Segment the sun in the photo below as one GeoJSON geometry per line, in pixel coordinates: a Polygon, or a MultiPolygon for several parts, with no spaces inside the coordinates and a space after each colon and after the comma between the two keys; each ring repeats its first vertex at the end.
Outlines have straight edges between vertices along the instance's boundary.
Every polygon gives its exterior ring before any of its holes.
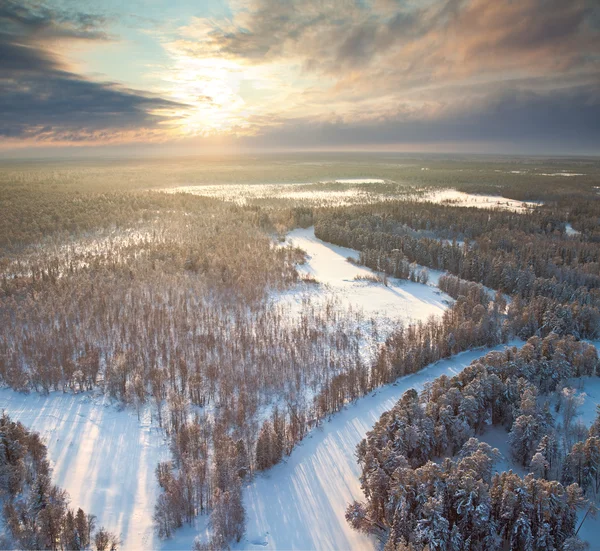
{"type": "Polygon", "coordinates": [[[175,66],[169,77],[170,93],[173,100],[189,106],[179,115],[178,130],[181,134],[190,136],[209,135],[228,132],[235,128],[245,128],[248,123],[247,118],[251,110],[239,91],[244,77],[244,72],[242,67],[233,62],[217,58],[200,59],[182,56],[175,60],[175,66]]]}

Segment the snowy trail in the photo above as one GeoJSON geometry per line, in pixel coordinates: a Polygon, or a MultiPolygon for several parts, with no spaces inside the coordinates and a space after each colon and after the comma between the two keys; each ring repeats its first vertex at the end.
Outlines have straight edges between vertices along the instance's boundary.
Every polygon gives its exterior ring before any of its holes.
{"type": "MultiPolygon", "coordinates": [[[[353,531],[344,519],[345,508],[351,500],[363,498],[358,479],[360,472],[354,454],[356,446],[384,412],[390,409],[406,390],[413,388],[420,390],[424,384],[443,374],[454,376],[475,360],[492,350],[502,350],[505,344],[491,349],[468,351],[429,366],[417,373],[403,377],[357,401],[333,417],[319,429],[313,430],[284,463],[278,465],[256,478],[245,490],[244,499],[247,517],[246,535],[237,549],[320,549],[376,549],[377,543],[372,537],[353,531]]],[[[521,341],[513,341],[510,345],[521,345],[521,341]]]]}
{"type": "Polygon", "coordinates": [[[0,410],[6,410],[13,420],[17,420],[41,434],[47,446],[53,469],[52,479],[54,483],[67,490],[71,498],[70,507],[81,507],[87,512],[98,516],[98,527],[103,526],[122,537],[124,550],[155,549],[162,545],[154,533],[152,518],[155,503],[159,490],[154,474],[157,463],[169,458],[169,451],[161,431],[150,425],[150,417],[143,417],[139,423],[135,411],[120,411],[100,399],[95,401],[87,394],[74,395],[57,392],[44,396],[33,393],[27,395],[7,389],[0,389],[0,410]]]}

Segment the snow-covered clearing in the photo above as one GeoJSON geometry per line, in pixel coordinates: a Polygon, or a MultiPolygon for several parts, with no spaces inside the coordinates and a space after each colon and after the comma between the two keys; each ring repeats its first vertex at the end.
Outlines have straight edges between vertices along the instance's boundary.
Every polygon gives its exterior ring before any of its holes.
{"type": "Polygon", "coordinates": [[[566,234],[569,236],[575,236],[580,235],[581,232],[573,228],[571,224],[567,222],[566,227],[566,234]]]}
{"type": "Polygon", "coordinates": [[[280,295],[280,300],[299,301],[308,288],[312,298],[324,298],[334,296],[339,299],[342,306],[362,310],[365,316],[380,319],[402,320],[406,323],[426,320],[431,316],[440,316],[453,299],[435,287],[442,272],[429,270],[431,284],[427,285],[388,277],[388,285],[354,278],[374,277],[375,273],[371,269],[348,262],[347,258],[359,259],[359,251],[330,244],[315,237],[314,226],[306,229],[298,229],[289,233],[285,243],[300,248],[308,254],[307,263],[298,267],[299,274],[313,278],[319,283],[304,285],[302,292],[290,292],[280,295]]]}
{"type": "MultiPolygon", "coordinates": [[[[245,489],[244,498],[247,517],[246,537],[236,547],[240,549],[377,549],[377,543],[373,537],[353,531],[344,519],[345,508],[351,500],[363,498],[358,479],[360,472],[354,453],[357,444],[373,426],[383,412],[390,409],[406,390],[413,388],[420,390],[424,384],[443,374],[452,376],[491,350],[487,349],[464,352],[450,359],[438,362],[417,373],[403,377],[348,406],[320,428],[314,430],[293,452],[287,460],[259,476],[245,489]]],[[[500,350],[502,345],[493,349],[500,350]]]]}
{"type": "MultiPolygon", "coordinates": [[[[154,190],[169,193],[187,193],[220,199],[243,205],[256,201],[278,199],[295,200],[323,206],[361,204],[392,200],[427,201],[452,205],[494,209],[511,210],[517,212],[527,212],[541,203],[521,201],[494,195],[472,194],[450,189],[424,188],[416,192],[407,188],[405,193],[399,192],[397,187],[393,187],[386,193],[381,193],[381,186],[377,186],[372,190],[363,184],[388,184],[394,186],[395,182],[376,178],[348,178],[324,180],[315,182],[262,184],[219,184],[185,185],[154,190]]],[[[570,175],[564,172],[559,175],[570,175]]]]}
{"type": "Polygon", "coordinates": [[[340,183],[354,184],[375,183],[384,183],[386,180],[375,178],[350,178],[348,179],[336,179],[335,182],[340,183]]]}
{"type": "Polygon", "coordinates": [[[77,395],[54,392],[47,396],[18,393],[8,389],[0,389],[0,409],[4,410],[15,420],[40,433],[46,443],[53,468],[52,481],[69,492],[71,499],[70,507],[80,507],[98,517],[98,526],[103,526],[121,536],[124,549],[155,549],[161,546],[154,534],[152,519],[154,504],[160,489],[154,476],[157,462],[169,459],[169,451],[163,436],[156,423],[151,425],[149,415],[143,415],[139,423],[134,411],[120,411],[102,398],[93,398],[88,393],[77,395]]]}
{"type": "Polygon", "coordinates": [[[559,176],[568,177],[583,176],[586,174],[580,173],[559,172],[555,173],[540,173],[540,175],[545,176],[553,176],[551,177],[559,176]]]}
{"type": "Polygon", "coordinates": [[[494,464],[493,471],[499,473],[510,470],[523,477],[527,474],[527,470],[512,460],[508,439],[508,433],[502,426],[490,426],[483,434],[476,437],[481,441],[489,444],[492,448],[496,448],[500,454],[500,459],[494,464]]]}
{"type": "Polygon", "coordinates": [[[371,193],[363,189],[352,187],[345,189],[319,189],[319,185],[324,185],[328,183],[355,185],[370,183],[384,183],[382,179],[367,178],[353,179],[329,180],[325,182],[314,182],[267,184],[225,184],[187,185],[156,190],[169,193],[187,193],[220,199],[242,205],[258,200],[273,199],[282,199],[304,201],[326,205],[340,205],[362,204],[386,198],[378,194],[371,193]]]}
{"type": "Polygon", "coordinates": [[[421,200],[437,203],[448,204],[453,206],[472,207],[494,209],[511,210],[517,212],[525,212],[539,205],[540,203],[520,201],[499,196],[489,195],[470,194],[452,189],[443,189],[445,190],[432,191],[422,196],[421,200]]]}

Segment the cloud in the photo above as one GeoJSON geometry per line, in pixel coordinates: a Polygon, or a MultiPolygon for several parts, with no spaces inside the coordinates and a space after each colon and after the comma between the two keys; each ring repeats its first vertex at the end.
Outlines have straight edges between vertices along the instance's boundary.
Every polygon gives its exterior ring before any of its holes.
{"type": "Polygon", "coordinates": [[[561,140],[568,145],[588,139],[600,147],[598,99],[594,91],[600,84],[600,4],[595,0],[523,0],[507,2],[492,0],[435,0],[427,2],[343,0],[241,0],[231,4],[233,17],[220,20],[197,18],[181,29],[178,39],[169,44],[170,51],[181,59],[221,61],[239,67],[241,71],[260,70],[272,76],[273,93],[263,104],[255,103],[243,132],[255,135],[242,140],[271,146],[287,142],[303,147],[316,141],[324,146],[353,143],[404,143],[412,139],[422,141],[479,140],[550,141],[561,140]]]}
{"type": "Polygon", "coordinates": [[[334,146],[384,146],[388,144],[446,144],[483,143],[493,150],[494,144],[500,144],[512,151],[557,151],[561,149],[569,152],[597,150],[600,145],[600,98],[594,86],[542,94],[514,89],[508,89],[491,94],[475,104],[448,107],[444,109],[431,109],[428,105],[418,111],[402,107],[395,113],[388,113],[382,117],[357,120],[336,118],[318,121],[302,119],[271,121],[271,125],[254,137],[241,140],[246,146],[308,148],[334,146]]]}
{"type": "Polygon", "coordinates": [[[161,96],[83,77],[64,64],[63,58],[76,44],[115,42],[108,19],[96,15],[63,11],[35,1],[0,3],[0,136],[50,141],[158,140],[184,134],[212,139],[235,135],[244,145],[296,147],[465,141],[551,144],[560,143],[571,150],[576,143],[600,148],[600,109],[600,5],[597,0],[426,0],[230,0],[226,18],[193,17],[175,31],[171,21],[147,34],[160,42],[170,63],[157,63],[154,78],[161,79],[161,96]]]}
{"type": "Polygon", "coordinates": [[[109,36],[101,27],[107,22],[104,17],[90,14],[66,12],[37,3],[25,2],[18,3],[13,0],[5,0],[0,7],[0,19],[3,24],[4,33],[19,38],[25,38],[30,40],[57,39],[108,40],[109,36]]]}
{"type": "Polygon", "coordinates": [[[0,135],[9,138],[27,138],[42,141],[82,141],[157,134],[166,119],[166,113],[184,109],[183,105],[147,94],[117,86],[113,83],[103,83],[92,81],[69,71],[61,62],[53,47],[56,40],[62,44],[80,41],[107,41],[111,37],[103,30],[104,19],[93,15],[60,12],[41,5],[6,1],[0,7],[0,112],[0,135]]]}
{"type": "Polygon", "coordinates": [[[346,0],[255,0],[244,4],[231,21],[216,22],[199,18],[186,28],[190,41],[188,45],[191,51],[244,60],[250,63],[264,63],[280,59],[299,60],[312,70],[334,74],[356,67],[372,64],[402,73],[420,64],[437,73],[458,69],[461,73],[494,68],[524,66],[534,70],[533,60],[554,68],[557,63],[585,63],[589,54],[596,58],[600,43],[598,29],[593,23],[600,9],[594,0],[523,0],[517,2],[498,2],[491,0],[438,0],[416,8],[407,3],[386,4],[385,9],[376,3],[346,0]],[[203,28],[201,35],[194,33],[194,28],[203,28]]]}

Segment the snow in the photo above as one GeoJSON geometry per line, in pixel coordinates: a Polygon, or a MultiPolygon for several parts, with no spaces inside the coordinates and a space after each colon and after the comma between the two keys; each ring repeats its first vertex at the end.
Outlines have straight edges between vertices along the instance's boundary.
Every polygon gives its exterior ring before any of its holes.
{"type": "MultiPolygon", "coordinates": [[[[577,389],[576,396],[582,399],[582,405],[578,407],[575,422],[580,421],[589,428],[597,416],[597,405],[600,404],[600,377],[596,376],[589,377],[585,377],[575,378],[568,381],[567,386],[577,389]]],[[[558,416],[558,420],[563,421],[562,414],[558,416]]]]}
{"type": "MultiPolygon", "coordinates": [[[[85,393],[75,395],[56,392],[46,396],[18,393],[8,389],[0,389],[0,407],[14,419],[39,432],[46,442],[53,469],[53,482],[67,490],[71,498],[71,507],[80,507],[98,517],[98,524],[120,535],[124,549],[189,549],[197,534],[207,534],[207,516],[199,517],[194,526],[181,528],[172,539],[162,542],[154,534],[152,522],[153,509],[159,490],[154,473],[157,463],[170,457],[163,433],[151,422],[148,410],[142,412],[140,422],[134,411],[117,409],[108,400],[85,393]]],[[[314,430],[286,461],[256,479],[244,492],[248,521],[247,537],[239,546],[252,549],[269,548],[374,548],[375,542],[366,536],[353,532],[344,520],[345,507],[350,500],[361,497],[354,451],[356,445],[384,411],[392,406],[407,388],[418,388],[443,373],[454,375],[487,350],[464,352],[449,360],[442,361],[380,389],[346,408],[321,429],[314,430]]]]}
{"type": "Polygon", "coordinates": [[[339,183],[354,184],[377,183],[385,183],[385,180],[376,178],[350,178],[348,179],[336,179],[335,182],[339,183]]]}
{"type": "Polygon", "coordinates": [[[557,176],[570,177],[579,176],[583,176],[586,174],[580,173],[559,172],[555,173],[540,173],[540,175],[545,176],[549,176],[553,177],[557,176]]]}
{"type": "Polygon", "coordinates": [[[566,234],[570,236],[573,236],[580,235],[581,232],[577,230],[574,229],[570,223],[567,223],[566,226],[566,234]]]}
{"type": "MultiPolygon", "coordinates": [[[[356,446],[384,412],[390,409],[406,390],[413,388],[420,390],[424,384],[443,374],[453,376],[491,349],[469,351],[430,366],[417,373],[400,378],[394,383],[381,388],[348,406],[320,428],[313,431],[292,453],[285,463],[281,463],[255,479],[245,488],[244,499],[247,517],[246,537],[235,548],[246,549],[378,549],[378,544],[374,538],[351,529],[344,517],[346,507],[353,499],[363,499],[359,481],[360,470],[354,454],[356,446]]],[[[499,345],[494,350],[505,348],[499,345]]]]}
{"type": "Polygon", "coordinates": [[[454,206],[472,207],[494,209],[511,210],[517,212],[525,212],[539,205],[541,203],[520,201],[499,196],[491,195],[470,194],[452,189],[438,190],[432,191],[424,195],[421,200],[437,203],[450,204],[454,206]]]}
{"type": "MultiPolygon", "coordinates": [[[[471,194],[451,189],[434,189],[428,188],[415,193],[408,190],[406,194],[397,193],[393,195],[370,190],[364,187],[353,187],[337,189],[328,189],[327,184],[335,184],[351,186],[373,183],[385,183],[394,184],[394,181],[375,178],[342,178],[314,182],[259,184],[217,184],[187,185],[154,190],[169,193],[187,193],[220,199],[243,205],[256,201],[277,199],[296,200],[323,206],[347,205],[371,203],[379,201],[396,200],[426,201],[481,208],[511,210],[517,212],[526,212],[542,203],[536,202],[525,202],[494,195],[471,194]],[[318,188],[324,185],[325,189],[318,188]]],[[[569,175],[567,172],[559,175],[569,175]]]]}
{"type": "Polygon", "coordinates": [[[515,463],[511,457],[510,447],[508,441],[508,433],[503,426],[489,426],[482,435],[477,435],[477,439],[488,444],[493,448],[496,448],[500,453],[500,459],[494,465],[493,472],[498,473],[510,470],[522,477],[527,474],[527,470],[520,465],[515,463]]]}
{"type": "Polygon", "coordinates": [[[371,178],[359,178],[355,179],[344,179],[315,182],[262,184],[219,184],[187,185],[156,190],[169,193],[187,193],[220,199],[241,205],[245,205],[253,201],[271,199],[282,199],[304,201],[327,205],[341,205],[362,204],[386,198],[382,195],[371,193],[363,189],[352,188],[346,189],[319,189],[314,186],[330,182],[341,184],[353,185],[367,183],[384,183],[384,180],[371,178]]]}
{"type": "MultiPolygon", "coordinates": [[[[349,262],[346,258],[359,259],[359,251],[330,244],[315,237],[314,226],[306,229],[298,229],[288,233],[285,244],[301,248],[309,255],[306,264],[297,267],[300,274],[316,279],[320,285],[309,285],[313,296],[323,298],[330,294],[339,299],[343,307],[361,310],[366,316],[402,320],[406,323],[418,321],[425,321],[431,316],[440,316],[453,300],[450,296],[435,288],[442,272],[429,269],[431,285],[422,284],[388,277],[388,286],[378,283],[354,279],[358,277],[372,277],[376,273],[369,269],[349,262]]],[[[286,292],[285,297],[299,299],[286,292]]]]}
{"type": "Polygon", "coordinates": [[[46,443],[53,468],[52,481],[69,492],[71,500],[70,507],[82,507],[86,513],[95,514],[98,518],[98,527],[103,526],[121,536],[124,549],[147,549],[160,547],[160,541],[154,534],[152,519],[154,505],[160,490],[155,477],[156,465],[170,456],[162,431],[150,423],[150,415],[146,412],[138,423],[136,412],[118,410],[105,399],[92,396],[88,393],[76,395],[54,392],[47,396],[20,393],[7,389],[0,389],[0,409],[4,410],[15,420],[40,433],[46,443]]]}

